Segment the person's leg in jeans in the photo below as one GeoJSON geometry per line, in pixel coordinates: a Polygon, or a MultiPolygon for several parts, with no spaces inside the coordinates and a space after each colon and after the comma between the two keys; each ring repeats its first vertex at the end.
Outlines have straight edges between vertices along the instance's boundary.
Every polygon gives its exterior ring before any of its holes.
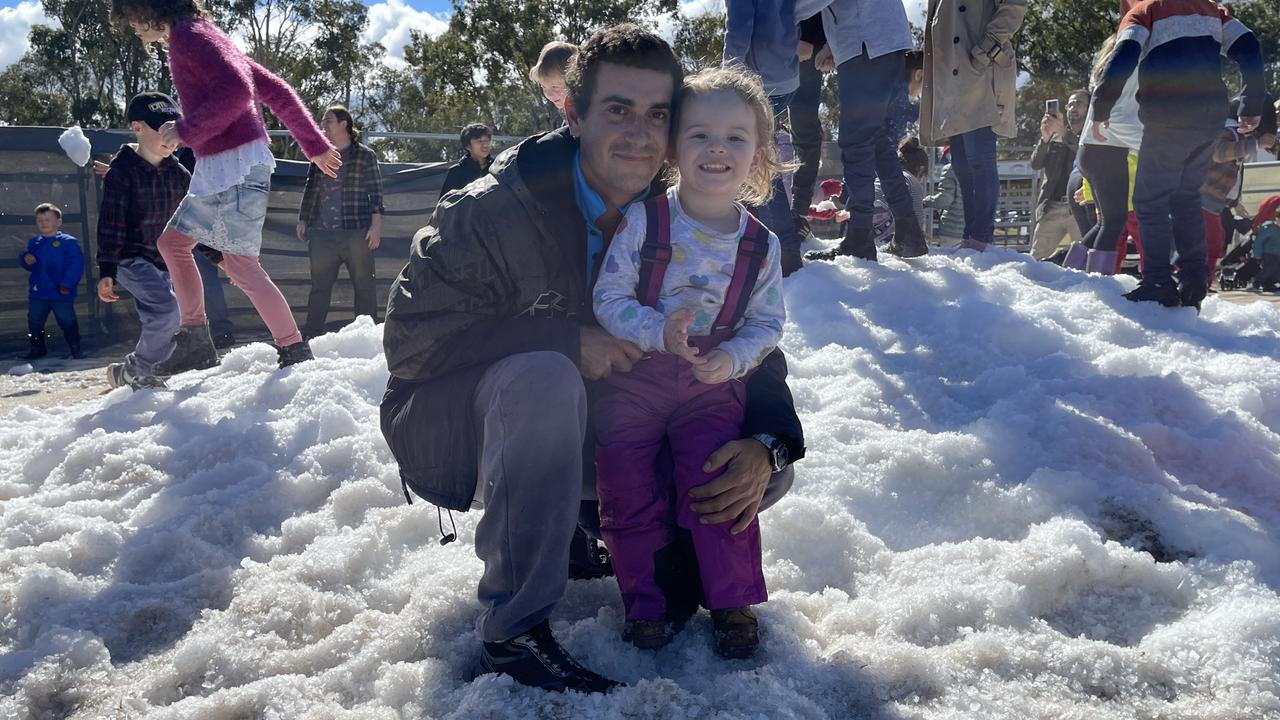
{"type": "Polygon", "coordinates": [[[369,316],[375,323],[378,319],[374,254],[369,248],[365,230],[348,231],[348,247],[345,263],[353,286],[355,316],[369,316]]]}
{"type": "Polygon", "coordinates": [[[141,332],[134,350],[126,356],[124,364],[128,374],[137,378],[157,375],[157,367],[171,356],[175,347],[174,335],[178,330],[181,323],[181,314],[167,273],[143,259],[131,258],[120,262],[117,272],[117,282],[133,296],[141,325],[141,332]]]}
{"type": "Polygon", "coordinates": [[[806,218],[811,202],[820,165],[823,134],[819,116],[819,108],[823,74],[815,68],[815,62],[811,59],[800,64],[800,86],[792,98],[789,108],[789,114],[794,147],[801,164],[793,178],[792,213],[795,218],[806,218]]]}
{"type": "Polygon", "coordinates": [[[30,299],[28,310],[28,331],[31,336],[43,336],[48,317],[52,310],[52,302],[47,300],[34,299],[30,299]]]}
{"type": "MultiPolygon", "coordinates": [[[[1174,223],[1172,212],[1184,178],[1186,166],[1197,147],[1187,147],[1185,133],[1156,124],[1147,124],[1139,153],[1133,203],[1140,227],[1145,253],[1145,261],[1142,285],[1169,285],[1173,282],[1171,257],[1174,241],[1174,223]]],[[[1200,243],[1203,244],[1203,224],[1198,193],[1191,209],[1194,213],[1200,243]]],[[[1203,262],[1203,251],[1198,255],[1203,262]]]]}
{"type": "Polygon", "coordinates": [[[304,327],[307,337],[317,337],[325,332],[326,321],[331,305],[331,295],[346,249],[342,236],[343,231],[309,228],[307,232],[308,253],[310,264],[311,288],[308,298],[308,310],[304,327]]]}
{"type": "Polygon", "coordinates": [[[548,618],[566,589],[570,542],[576,525],[582,479],[582,450],[586,428],[586,391],[577,367],[567,357],[550,351],[513,355],[496,362],[486,370],[475,392],[474,405],[481,438],[478,494],[486,509],[475,530],[475,552],[485,565],[477,593],[483,609],[476,625],[482,641],[501,642],[525,632],[548,618]]]}
{"type": "Polygon", "coordinates": [[[840,108],[839,137],[850,220],[841,249],[842,253],[875,260],[876,250],[870,236],[874,203],[874,184],[876,177],[876,145],[882,141],[886,116],[890,99],[904,69],[903,52],[897,51],[870,59],[866,53],[843,62],[837,69],[840,108]]]}
{"type": "Polygon", "coordinates": [[[994,238],[994,226],[999,197],[999,179],[996,152],[996,135],[989,126],[954,136],[951,145],[956,177],[964,198],[966,237],[984,245],[991,243],[994,238]]]}
{"type": "MultiPolygon", "coordinates": [[[[1178,258],[1178,274],[1180,298],[1183,306],[1192,306],[1198,309],[1207,293],[1210,277],[1209,249],[1207,243],[1205,217],[1200,202],[1200,192],[1212,163],[1214,136],[1212,132],[1186,132],[1183,142],[1190,150],[1181,173],[1179,186],[1171,198],[1171,218],[1173,222],[1173,238],[1178,258]]],[[[1221,237],[1218,235],[1216,252],[1221,253],[1221,237]]]]}
{"type": "Polygon", "coordinates": [[[897,148],[887,132],[882,131],[875,140],[874,157],[876,172],[882,192],[893,216],[895,225],[894,238],[888,249],[891,253],[909,257],[927,254],[927,246],[923,230],[914,209],[914,202],[902,170],[897,148]]]}
{"type": "Polygon", "coordinates": [[[80,347],[80,336],[74,301],[67,300],[65,301],[52,301],[50,306],[56,322],[62,333],[70,351],[74,355],[78,355],[80,347]]]}
{"type": "Polygon", "coordinates": [[[226,336],[234,333],[234,326],[230,319],[223,286],[216,265],[197,249],[193,253],[197,267],[201,276],[205,306],[211,332],[216,336],[226,336]]]}
{"type": "Polygon", "coordinates": [[[964,239],[972,238],[972,214],[969,209],[973,202],[974,178],[967,156],[965,145],[960,136],[952,136],[949,141],[951,160],[951,166],[954,173],[964,212],[964,239]]]}
{"type": "Polygon", "coordinates": [[[223,264],[231,281],[246,294],[268,328],[276,345],[283,348],[302,342],[302,337],[287,301],[261,265],[259,257],[238,255],[225,252],[223,264]]]}

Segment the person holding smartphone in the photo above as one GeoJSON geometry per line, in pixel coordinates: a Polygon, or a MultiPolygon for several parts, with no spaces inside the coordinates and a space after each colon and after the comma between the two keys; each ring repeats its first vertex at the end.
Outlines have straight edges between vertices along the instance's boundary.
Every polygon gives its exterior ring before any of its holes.
{"type": "Polygon", "coordinates": [[[1046,112],[1041,121],[1040,136],[1031,156],[1031,168],[1043,173],[1037,200],[1036,217],[1031,253],[1036,260],[1045,260],[1052,256],[1066,237],[1076,244],[1081,240],[1080,230],[1071,213],[1068,187],[1079,140],[1087,113],[1090,96],[1087,90],[1081,89],[1073,92],[1067,102],[1065,118],[1060,111],[1058,98],[1046,100],[1046,112]]]}

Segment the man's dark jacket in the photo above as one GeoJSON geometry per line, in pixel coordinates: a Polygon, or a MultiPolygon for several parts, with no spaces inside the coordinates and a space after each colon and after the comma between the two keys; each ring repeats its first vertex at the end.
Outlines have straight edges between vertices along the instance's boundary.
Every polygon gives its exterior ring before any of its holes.
{"type": "MultiPolygon", "coordinates": [[[[586,228],[575,199],[573,165],[578,143],[565,128],[528,139],[498,156],[486,177],[439,203],[430,224],[414,235],[409,261],[392,286],[384,329],[384,347],[391,378],[381,406],[381,428],[400,467],[403,482],[418,495],[441,507],[463,511],[470,507],[477,483],[479,435],[472,399],[481,376],[492,363],[516,353],[555,351],[580,364],[580,326],[595,324],[586,269],[586,228]]],[[[804,456],[802,429],[785,379],[787,370],[782,353],[774,351],[749,381],[744,436],[767,431],[786,440],[792,462],[804,456]]]]}
{"type": "Polygon", "coordinates": [[[1048,203],[1067,200],[1069,178],[1072,172],[1078,148],[1078,137],[1068,128],[1066,137],[1052,136],[1050,141],[1039,140],[1033,150],[1030,162],[1032,169],[1045,171],[1036,206],[1043,209],[1048,203]]]}
{"type": "MultiPolygon", "coordinates": [[[[450,191],[462,189],[475,180],[485,176],[488,170],[468,154],[448,169],[440,191],[440,197],[444,197],[450,191]]],[[[492,160],[486,157],[486,165],[492,169],[492,160]]]]}

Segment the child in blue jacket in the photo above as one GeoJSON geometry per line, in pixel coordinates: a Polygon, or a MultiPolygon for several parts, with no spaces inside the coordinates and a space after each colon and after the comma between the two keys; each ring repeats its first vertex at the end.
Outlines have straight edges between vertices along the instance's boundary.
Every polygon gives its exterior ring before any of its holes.
{"type": "Polygon", "coordinates": [[[84,272],[84,258],[77,239],[61,232],[62,211],[52,203],[43,203],[35,209],[35,218],[38,234],[29,241],[26,251],[18,257],[20,265],[31,273],[29,280],[29,304],[28,323],[30,348],[24,359],[39,359],[47,354],[44,326],[51,311],[66,340],[72,358],[83,358],[74,304],[78,287],[84,272]]]}

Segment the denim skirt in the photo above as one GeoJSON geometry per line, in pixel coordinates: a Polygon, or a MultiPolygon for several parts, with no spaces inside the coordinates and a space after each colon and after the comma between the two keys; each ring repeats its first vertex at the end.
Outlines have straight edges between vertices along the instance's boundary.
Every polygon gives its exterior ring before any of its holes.
{"type": "Polygon", "coordinates": [[[263,226],[267,212],[271,170],[266,165],[255,165],[242,182],[214,195],[200,196],[189,194],[184,197],[168,224],[169,227],[193,238],[199,243],[225,253],[254,257],[260,254],[263,226]]]}

